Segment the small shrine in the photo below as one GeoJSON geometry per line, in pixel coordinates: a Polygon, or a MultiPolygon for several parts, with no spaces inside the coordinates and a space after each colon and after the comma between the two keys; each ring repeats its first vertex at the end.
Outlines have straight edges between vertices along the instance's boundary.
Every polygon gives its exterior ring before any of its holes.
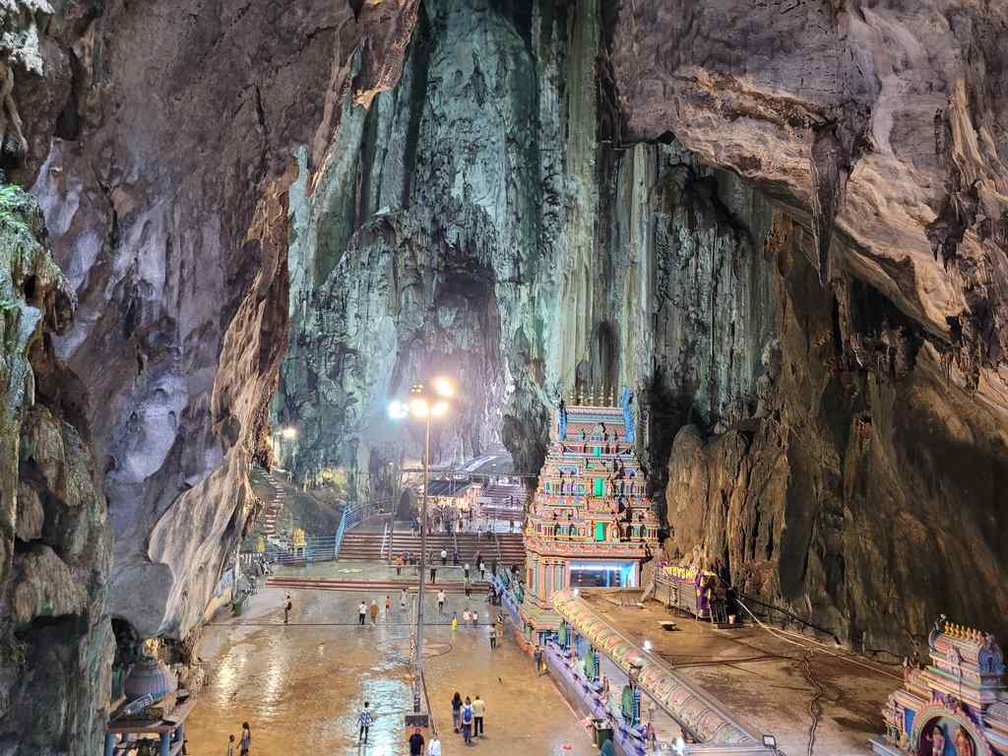
{"type": "Polygon", "coordinates": [[[634,454],[635,426],[629,389],[624,391],[617,407],[614,395],[606,399],[600,391],[578,399],[577,405],[568,407],[561,399],[549,449],[530,511],[525,520],[526,576],[521,607],[522,620],[537,634],[556,632],[561,621],[551,606],[551,595],[562,590],[583,587],[639,587],[641,563],[650,558],[657,548],[659,523],[645,490],[645,481],[634,454]]]}
{"type": "Polygon", "coordinates": [[[936,624],[928,639],[931,663],[925,667],[909,664],[904,667],[904,686],[890,696],[883,712],[886,724],[886,742],[872,740],[873,754],[884,756],[1008,756],[1008,693],[1005,688],[1003,654],[993,636],[974,629],[946,622],[944,615],[936,624]]]}

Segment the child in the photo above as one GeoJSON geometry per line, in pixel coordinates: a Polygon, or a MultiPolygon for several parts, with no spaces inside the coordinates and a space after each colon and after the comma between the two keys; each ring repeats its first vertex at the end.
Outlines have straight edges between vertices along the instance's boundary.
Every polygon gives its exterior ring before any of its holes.
{"type": "Polygon", "coordinates": [[[458,620],[457,611],[453,611],[451,623],[451,627],[452,631],[456,631],[458,626],[458,620]]]}

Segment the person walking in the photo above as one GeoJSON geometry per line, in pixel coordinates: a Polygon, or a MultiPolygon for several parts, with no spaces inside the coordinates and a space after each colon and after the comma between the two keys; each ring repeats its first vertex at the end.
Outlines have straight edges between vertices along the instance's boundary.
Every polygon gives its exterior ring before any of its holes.
{"type": "Polygon", "coordinates": [[[472,703],[469,697],[466,697],[460,713],[460,719],[463,738],[466,745],[471,745],[474,714],[472,707],[472,703]]]}
{"type": "Polygon", "coordinates": [[[385,615],[387,619],[391,608],[391,599],[389,595],[387,595],[385,601],[385,615]]]}
{"type": "Polygon", "coordinates": [[[468,581],[470,569],[470,565],[467,561],[463,566],[464,574],[464,579],[468,581]]]}
{"type": "Polygon", "coordinates": [[[442,756],[441,744],[436,732],[434,732],[430,742],[428,745],[428,756],[442,756]]]}
{"type": "Polygon", "coordinates": [[[442,548],[440,554],[441,562],[442,566],[446,566],[447,558],[448,555],[446,549],[442,548]]]}
{"type": "Polygon", "coordinates": [[[365,618],[367,613],[367,607],[366,603],[363,599],[358,606],[359,624],[360,626],[364,626],[365,622],[365,618]]]}
{"type": "Polygon", "coordinates": [[[410,756],[423,756],[425,740],[422,734],[422,729],[417,727],[409,739],[409,752],[410,756]]]}
{"type": "Polygon", "coordinates": [[[227,749],[227,756],[235,756],[235,738],[234,734],[230,734],[229,737],[227,749]]]}
{"type": "Polygon", "coordinates": [[[476,698],[472,701],[472,707],[474,719],[474,735],[478,738],[482,737],[484,733],[484,720],[486,709],[486,704],[477,692],[476,698]]]}
{"type": "Polygon", "coordinates": [[[489,640],[491,650],[495,650],[497,645],[497,636],[494,627],[490,627],[489,640]]]}
{"type": "Polygon", "coordinates": [[[379,607],[376,601],[372,600],[369,608],[369,612],[371,620],[371,623],[374,627],[377,623],[377,619],[379,611],[379,607]]]}
{"type": "Polygon", "coordinates": [[[468,628],[471,618],[471,614],[470,609],[466,608],[463,613],[463,626],[468,628]]]}
{"type": "Polygon", "coordinates": [[[249,722],[243,722],[242,729],[241,739],[239,744],[240,756],[249,756],[251,745],[251,734],[249,722]]]}
{"type": "Polygon", "coordinates": [[[401,572],[403,564],[403,558],[401,554],[398,554],[395,559],[395,565],[397,576],[401,576],[401,572]]]}
{"type": "Polygon", "coordinates": [[[369,702],[365,700],[364,705],[358,716],[359,732],[358,743],[368,743],[369,728],[373,722],[373,717],[369,709],[369,702]]]}
{"type": "Polygon", "coordinates": [[[461,721],[460,719],[463,702],[459,692],[457,690],[453,696],[451,701],[452,711],[452,717],[453,729],[455,733],[459,733],[461,721]]]}
{"type": "Polygon", "coordinates": [[[451,627],[452,631],[456,631],[458,626],[458,619],[457,612],[453,611],[451,623],[451,627]]]}
{"type": "Polygon", "coordinates": [[[437,597],[437,601],[438,613],[442,615],[446,598],[445,591],[442,589],[438,591],[437,597]]]}
{"type": "Polygon", "coordinates": [[[473,628],[476,628],[478,624],[479,615],[477,610],[473,610],[472,614],[473,628]]]}
{"type": "Polygon", "coordinates": [[[504,624],[501,615],[498,615],[498,619],[494,624],[493,631],[495,639],[496,637],[495,645],[499,645],[502,641],[504,636],[504,624]]]}
{"type": "Polygon", "coordinates": [[[401,609],[405,609],[407,604],[408,592],[406,588],[404,587],[401,592],[400,601],[401,609]]]}
{"type": "Polygon", "coordinates": [[[464,593],[467,598],[471,598],[471,588],[472,586],[470,582],[467,577],[464,584],[464,593]]]}
{"type": "Polygon", "coordinates": [[[431,565],[430,572],[430,580],[432,584],[436,584],[436,575],[437,571],[435,566],[431,565]]]}
{"type": "Polygon", "coordinates": [[[452,552],[452,556],[453,566],[457,566],[458,564],[458,552],[456,548],[453,548],[452,552]]]}
{"type": "Polygon", "coordinates": [[[292,609],[292,600],[290,594],[288,593],[285,598],[284,607],[284,625],[288,624],[289,620],[289,614],[292,609]]]}
{"type": "Polygon", "coordinates": [[[484,561],[481,552],[481,550],[477,550],[475,557],[475,561],[477,568],[482,574],[483,570],[483,565],[484,561]]]}

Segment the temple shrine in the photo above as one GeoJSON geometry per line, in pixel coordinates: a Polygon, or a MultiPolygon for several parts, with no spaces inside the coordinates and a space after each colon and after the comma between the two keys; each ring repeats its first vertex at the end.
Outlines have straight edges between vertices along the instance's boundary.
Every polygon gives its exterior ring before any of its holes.
{"type": "Polygon", "coordinates": [[[883,712],[886,723],[886,742],[872,740],[873,753],[882,756],[1008,756],[1008,692],[1005,687],[1003,655],[993,636],[974,629],[948,623],[943,616],[936,624],[928,639],[931,664],[925,667],[909,664],[904,669],[904,686],[890,696],[883,712]]]}
{"type": "Polygon", "coordinates": [[[526,575],[520,611],[523,620],[536,637],[557,631],[561,620],[552,608],[551,597],[559,591],[584,587],[639,587],[641,563],[651,558],[658,544],[658,521],[645,490],[645,481],[634,454],[635,426],[630,404],[630,391],[624,390],[619,406],[596,395],[589,396],[586,403],[567,407],[561,399],[549,449],[525,523],[526,575]]]}

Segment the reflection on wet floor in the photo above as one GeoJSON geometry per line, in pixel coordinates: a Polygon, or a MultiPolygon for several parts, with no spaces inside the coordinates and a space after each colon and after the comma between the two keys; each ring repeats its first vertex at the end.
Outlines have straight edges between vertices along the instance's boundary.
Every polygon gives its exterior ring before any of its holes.
{"type": "MultiPolygon", "coordinates": [[[[225,755],[229,733],[239,736],[243,720],[251,723],[254,756],[282,756],[288,754],[360,754],[392,756],[406,753],[404,715],[412,706],[409,678],[409,617],[396,600],[388,617],[383,610],[376,626],[358,627],[356,607],[363,594],[325,591],[295,591],[291,625],[282,625],[282,590],[268,589],[250,599],[244,617],[223,619],[206,628],[198,654],[211,662],[211,680],[186,724],[190,755],[199,756],[225,755]],[[367,699],[375,717],[367,747],[357,747],[357,713],[367,699]]],[[[529,756],[551,756],[556,753],[584,756],[596,753],[582,725],[547,677],[537,678],[531,661],[509,640],[495,651],[490,651],[486,627],[451,631],[447,624],[427,628],[426,671],[435,721],[440,732],[445,756],[469,752],[450,728],[450,697],[456,688],[464,695],[481,694],[487,702],[487,736],[481,744],[485,753],[520,753],[529,756]]],[[[438,616],[431,596],[430,621],[447,623],[449,614],[438,616]]],[[[449,607],[457,599],[459,612],[465,599],[449,597],[449,607]]]]}

